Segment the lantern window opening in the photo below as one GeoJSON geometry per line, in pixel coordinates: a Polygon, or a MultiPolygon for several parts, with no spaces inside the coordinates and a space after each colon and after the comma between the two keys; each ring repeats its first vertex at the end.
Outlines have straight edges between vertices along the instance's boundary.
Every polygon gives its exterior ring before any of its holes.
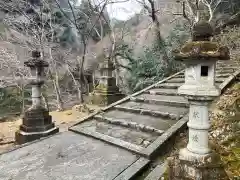
{"type": "Polygon", "coordinates": [[[209,68],[208,66],[201,66],[201,77],[207,77],[208,76],[209,68]]]}

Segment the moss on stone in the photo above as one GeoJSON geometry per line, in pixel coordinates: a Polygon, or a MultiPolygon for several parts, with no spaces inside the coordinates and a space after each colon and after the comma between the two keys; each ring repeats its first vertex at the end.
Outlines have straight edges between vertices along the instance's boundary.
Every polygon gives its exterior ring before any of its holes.
{"type": "Polygon", "coordinates": [[[193,51],[194,51],[195,48],[200,48],[198,49],[202,52],[206,52],[210,53],[210,52],[212,53],[218,51],[219,47],[217,43],[208,41],[192,41],[194,42],[189,42],[184,45],[181,50],[182,53],[189,53],[193,51]]]}
{"type": "Polygon", "coordinates": [[[205,58],[206,60],[214,58],[218,58],[220,60],[228,60],[230,59],[230,55],[229,50],[227,47],[222,47],[215,42],[207,41],[191,41],[193,42],[189,42],[184,45],[183,46],[180,51],[176,50],[173,52],[175,55],[175,59],[178,60],[190,60],[193,58],[199,59],[202,60],[201,58],[205,58]]]}
{"type": "Polygon", "coordinates": [[[108,87],[107,86],[103,84],[99,84],[95,89],[96,90],[107,91],[108,89],[108,87]]]}

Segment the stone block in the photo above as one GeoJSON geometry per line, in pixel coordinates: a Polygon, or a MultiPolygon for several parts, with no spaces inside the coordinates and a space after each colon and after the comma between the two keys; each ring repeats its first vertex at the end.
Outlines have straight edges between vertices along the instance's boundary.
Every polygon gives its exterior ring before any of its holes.
{"type": "Polygon", "coordinates": [[[223,165],[218,155],[214,153],[210,153],[200,158],[200,157],[197,158],[193,156],[183,157],[185,158],[178,156],[179,155],[169,158],[168,159],[168,179],[171,180],[227,180],[229,179],[223,167],[223,165]]]}
{"type": "Polygon", "coordinates": [[[111,92],[112,93],[108,92],[98,92],[94,91],[94,92],[90,94],[90,101],[93,105],[94,104],[102,106],[106,106],[111,104],[125,97],[124,96],[124,95],[119,92],[118,93],[116,92],[117,93],[111,92]]]}
{"type": "Polygon", "coordinates": [[[59,132],[59,128],[55,127],[52,128],[47,130],[48,131],[32,132],[27,132],[20,130],[16,131],[15,134],[15,140],[17,144],[25,144],[25,143],[33,141],[39,139],[43,137],[45,137],[55,134],[59,132]]]}
{"type": "Polygon", "coordinates": [[[49,114],[49,113],[45,108],[41,107],[35,108],[31,107],[31,108],[27,110],[24,114],[23,120],[23,124],[21,125],[20,125],[19,129],[15,134],[15,140],[17,144],[23,144],[40,138],[45,137],[49,135],[55,134],[55,133],[59,132],[59,128],[56,128],[54,123],[52,122],[52,118],[49,114]]]}

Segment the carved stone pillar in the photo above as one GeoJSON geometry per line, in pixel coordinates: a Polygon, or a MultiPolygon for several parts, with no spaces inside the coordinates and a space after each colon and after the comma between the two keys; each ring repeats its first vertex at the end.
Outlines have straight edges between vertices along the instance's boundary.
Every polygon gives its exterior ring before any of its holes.
{"type": "Polygon", "coordinates": [[[52,121],[52,117],[49,114],[48,110],[44,108],[41,104],[41,87],[44,83],[43,77],[44,67],[48,67],[48,63],[46,61],[42,60],[40,52],[36,51],[32,51],[32,58],[24,63],[27,66],[31,69],[31,74],[30,83],[32,86],[32,105],[29,109],[24,112],[24,115],[22,124],[19,129],[15,134],[15,137],[16,143],[21,144],[31,141],[59,132],[59,130],[54,124],[52,121]]]}
{"type": "Polygon", "coordinates": [[[215,85],[215,65],[217,60],[229,60],[229,50],[225,47],[221,47],[216,43],[210,41],[213,31],[209,23],[201,21],[193,27],[193,41],[185,44],[180,51],[175,52],[176,54],[176,59],[184,62],[187,67],[185,73],[185,83],[178,89],[178,93],[184,95],[188,100],[190,106],[189,113],[189,122],[187,123],[189,130],[189,140],[186,148],[181,149],[178,156],[170,159],[169,164],[169,180],[205,180],[228,179],[221,163],[219,156],[211,151],[208,144],[209,137],[208,136],[208,132],[210,128],[209,115],[209,110],[208,105],[213,99],[220,95],[220,90],[215,85]]]}

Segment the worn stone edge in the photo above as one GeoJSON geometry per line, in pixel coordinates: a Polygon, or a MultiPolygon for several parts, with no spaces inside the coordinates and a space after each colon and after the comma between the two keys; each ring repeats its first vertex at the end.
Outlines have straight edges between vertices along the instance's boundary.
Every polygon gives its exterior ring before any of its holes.
{"type": "Polygon", "coordinates": [[[145,158],[142,157],[140,158],[132,164],[118,175],[112,180],[129,180],[133,178],[145,168],[150,162],[151,161],[145,158]]]}
{"type": "Polygon", "coordinates": [[[221,82],[221,85],[219,87],[221,91],[221,94],[229,84],[240,74],[240,70],[238,70],[232,74],[229,74],[231,75],[227,78],[226,79],[222,84],[221,82]]]}
{"type": "Polygon", "coordinates": [[[100,115],[97,115],[93,118],[98,119],[102,119],[102,121],[115,125],[117,125],[128,128],[133,129],[137,129],[135,130],[139,129],[144,132],[149,133],[156,133],[160,135],[164,133],[164,131],[162,130],[157,129],[153,127],[149,126],[139,123],[135,123],[126,121],[123,119],[114,119],[109,117],[105,117],[100,115]]]}
{"type": "Polygon", "coordinates": [[[127,142],[123,140],[119,139],[103,134],[96,132],[85,130],[82,128],[73,128],[75,127],[71,128],[71,131],[76,133],[79,134],[85,135],[102,141],[109,144],[114,145],[129,151],[133,153],[135,153],[145,157],[147,157],[147,155],[143,153],[142,153],[144,148],[140,146],[127,142]]]}
{"type": "Polygon", "coordinates": [[[180,107],[185,107],[185,108],[189,107],[189,103],[185,102],[170,100],[172,101],[167,100],[153,99],[142,98],[140,97],[141,98],[137,97],[132,97],[132,99],[131,97],[132,101],[139,102],[151,102],[155,104],[156,105],[162,104],[163,105],[169,105],[173,104],[180,107]]]}
{"type": "Polygon", "coordinates": [[[146,148],[144,149],[142,153],[147,155],[150,159],[156,151],[171,137],[178,131],[182,128],[186,126],[188,121],[188,112],[186,115],[175,124],[172,126],[160,136],[152,143],[146,148]]]}
{"type": "Polygon", "coordinates": [[[185,69],[172,75],[156,83],[141,90],[122,99],[113,103],[106,107],[102,108],[99,110],[89,115],[82,119],[81,120],[81,121],[70,125],[68,129],[70,129],[75,126],[81,123],[82,123],[97,114],[105,111],[108,110],[116,105],[120,104],[130,99],[132,99],[130,98],[138,95],[155,87],[159,84],[164,82],[180,74],[185,71],[185,69]]]}
{"type": "Polygon", "coordinates": [[[158,165],[148,174],[146,178],[143,179],[145,180],[158,180],[162,177],[165,172],[167,168],[167,163],[165,162],[161,163],[163,164],[158,165]]]}
{"type": "Polygon", "coordinates": [[[64,133],[65,132],[59,132],[57,133],[49,136],[43,137],[41,138],[30,142],[24,143],[26,144],[19,145],[16,147],[11,148],[6,151],[0,153],[0,156],[4,154],[10,153],[11,152],[22,148],[33,144],[39,142],[44,141],[42,140],[48,139],[56,135],[60,135],[64,133]]]}

